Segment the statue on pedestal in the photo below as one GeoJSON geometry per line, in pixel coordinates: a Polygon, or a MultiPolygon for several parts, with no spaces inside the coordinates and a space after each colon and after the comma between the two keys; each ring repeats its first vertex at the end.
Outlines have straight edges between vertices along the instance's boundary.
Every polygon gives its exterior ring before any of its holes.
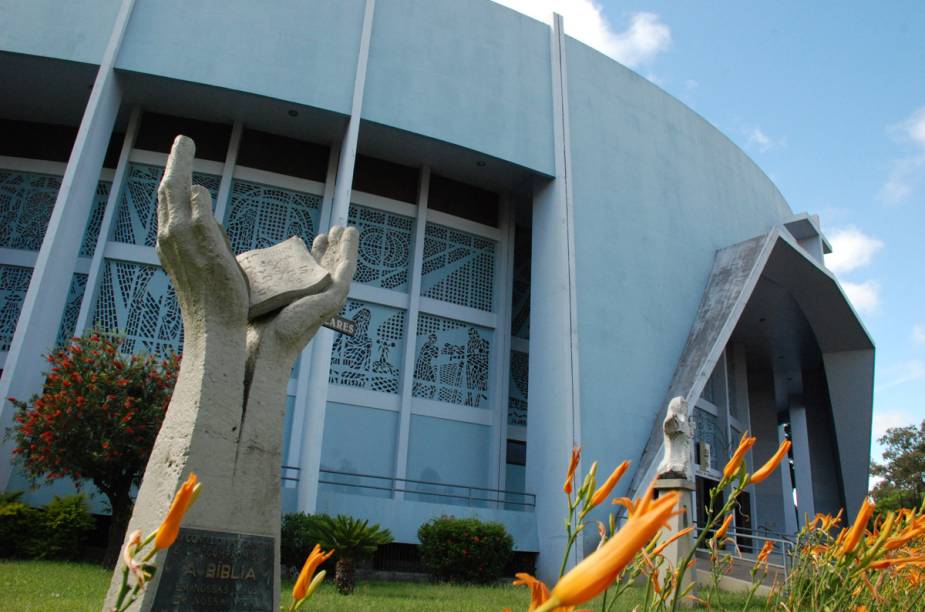
{"type": "Polygon", "coordinates": [[[683,397],[677,396],[670,401],[665,419],[663,423],[663,437],[664,456],[656,471],[658,479],[680,479],[689,481],[693,480],[693,475],[691,463],[691,444],[693,436],[693,430],[690,422],[687,403],[683,397]]]}
{"type": "MultiPolygon", "coordinates": [[[[355,228],[336,227],[314,239],[310,253],[299,238],[272,247],[235,256],[223,229],[214,216],[209,190],[191,183],[195,144],[187,136],[176,137],[158,192],[157,254],[174,285],[183,316],[184,352],[179,376],[165,419],[150,457],[128,529],[149,533],[159,526],[180,483],[193,471],[203,483],[203,494],[188,513],[175,545],[155,557],[158,568],[141,601],[140,610],[183,609],[278,610],[281,447],[287,385],[295,359],[323,323],[343,308],[356,267],[358,234],[355,228]]],[[[111,607],[122,576],[117,567],[104,609],[111,607]]]]}

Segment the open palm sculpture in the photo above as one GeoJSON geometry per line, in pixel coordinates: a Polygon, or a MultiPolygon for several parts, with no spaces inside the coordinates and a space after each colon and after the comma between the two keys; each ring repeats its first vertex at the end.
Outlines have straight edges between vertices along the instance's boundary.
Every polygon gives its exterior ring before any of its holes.
{"type": "MultiPolygon", "coordinates": [[[[279,541],[281,445],[287,386],[295,359],[323,322],[339,312],[345,301],[356,266],[358,234],[355,228],[334,227],[314,240],[310,255],[300,239],[235,257],[222,227],[213,216],[210,193],[202,186],[192,184],[193,140],[179,135],[174,142],[158,192],[157,253],[176,290],[184,325],[184,354],[178,380],[163,424],[149,460],[128,530],[153,531],[167,512],[173,493],[191,470],[205,483],[202,497],[189,511],[183,528],[201,531],[203,546],[172,557],[157,560],[163,576],[193,572],[196,578],[209,579],[209,563],[239,565],[229,570],[232,577],[245,566],[255,571],[253,586],[239,580],[233,588],[253,591],[247,610],[265,593],[263,582],[270,581],[273,602],[266,601],[267,609],[278,609],[279,541]],[[222,557],[209,561],[209,554],[222,557]]],[[[140,609],[158,608],[177,587],[157,574],[148,588],[140,609]]],[[[110,591],[111,598],[122,576],[116,571],[110,591]]]]}

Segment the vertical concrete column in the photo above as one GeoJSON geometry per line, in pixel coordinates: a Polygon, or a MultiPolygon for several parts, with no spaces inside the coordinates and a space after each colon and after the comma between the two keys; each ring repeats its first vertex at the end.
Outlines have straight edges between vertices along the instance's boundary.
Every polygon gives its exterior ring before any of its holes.
{"type": "Polygon", "coordinates": [[[815,515],[815,509],[812,476],[812,467],[809,443],[809,434],[805,402],[802,395],[791,395],[789,399],[789,407],[792,450],[794,465],[795,482],[797,493],[797,524],[802,527],[808,514],[810,519],[815,515]]]}
{"type": "MultiPolygon", "coordinates": [[[[117,16],[93,86],[63,178],[56,202],[37,258],[0,383],[0,431],[11,424],[13,409],[7,397],[27,398],[41,387],[45,362],[40,355],[54,346],[59,323],[65,306],[71,278],[82,241],[84,228],[91,211],[106,151],[122,100],[121,88],[114,70],[114,65],[135,0],[123,0],[117,16]]],[[[11,474],[10,443],[5,441],[0,452],[0,490],[5,490],[11,474]]]]}
{"type": "MultiPolygon", "coordinates": [[[[316,507],[325,409],[334,331],[322,327],[311,343],[311,370],[307,382],[306,431],[301,450],[298,495],[298,509],[312,514],[316,507]]],[[[353,94],[351,112],[340,149],[330,216],[330,225],[346,225],[348,218],[364,91],[375,5],[375,0],[366,0],[353,94]]],[[[328,227],[321,227],[322,232],[328,227]]]]}
{"type": "MultiPolygon", "coordinates": [[[[574,244],[572,226],[566,86],[567,82],[564,49],[564,36],[561,16],[555,14],[551,35],[551,53],[553,120],[556,178],[544,183],[537,182],[534,189],[531,270],[531,331],[529,360],[530,380],[530,411],[527,438],[526,489],[536,495],[536,520],[539,538],[538,575],[545,580],[555,582],[566,541],[563,528],[564,508],[562,485],[571,447],[581,442],[576,314],[575,309],[574,244]]],[[[572,564],[581,558],[580,540],[573,552],[572,564]]]]}

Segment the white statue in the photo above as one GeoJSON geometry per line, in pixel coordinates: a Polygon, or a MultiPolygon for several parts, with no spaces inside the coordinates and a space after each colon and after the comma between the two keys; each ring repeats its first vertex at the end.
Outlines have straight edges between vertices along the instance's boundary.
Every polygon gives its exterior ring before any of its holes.
{"type": "MultiPolygon", "coordinates": [[[[338,312],[344,304],[356,267],[358,231],[336,226],[314,239],[310,256],[300,239],[235,258],[226,235],[213,214],[209,190],[191,183],[195,145],[191,139],[179,135],[174,142],[158,192],[157,253],[176,290],[184,325],[184,352],[176,387],[147,466],[127,533],[139,528],[148,535],[165,516],[175,491],[190,472],[198,473],[204,492],[185,518],[183,527],[213,533],[222,546],[200,545],[193,550],[205,562],[233,567],[246,561],[258,577],[244,586],[264,585],[249,594],[251,609],[278,610],[281,445],[287,388],[294,360],[323,323],[338,312]],[[228,537],[247,541],[232,546],[228,537]]],[[[164,587],[165,593],[156,594],[165,574],[180,575],[166,565],[163,551],[155,558],[159,569],[144,594],[141,609],[187,596],[176,585],[164,587]]],[[[108,610],[119,587],[122,572],[117,567],[107,600],[108,610]]],[[[242,603],[222,600],[217,607],[236,610],[242,603]]],[[[185,600],[169,604],[184,609],[193,604],[185,600]]]]}
{"type": "Polygon", "coordinates": [[[676,479],[693,480],[691,461],[691,444],[693,432],[690,422],[687,403],[683,397],[677,396],[669,402],[666,416],[663,423],[663,438],[664,456],[657,469],[657,477],[661,479],[676,479]]]}

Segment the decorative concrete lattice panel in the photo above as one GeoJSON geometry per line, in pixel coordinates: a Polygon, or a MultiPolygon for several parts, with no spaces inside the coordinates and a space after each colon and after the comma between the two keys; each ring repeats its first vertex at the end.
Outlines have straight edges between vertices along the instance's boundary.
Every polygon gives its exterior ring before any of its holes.
{"type": "Polygon", "coordinates": [[[333,344],[329,383],[394,394],[399,392],[400,377],[406,324],[404,311],[390,307],[353,300],[348,300],[340,315],[356,322],[356,332],[353,337],[338,333],[333,344]]]}
{"type": "Polygon", "coordinates": [[[529,360],[529,353],[511,350],[511,356],[508,413],[508,424],[516,426],[527,426],[529,360]]]}
{"type": "Polygon", "coordinates": [[[174,289],[167,275],[158,267],[118,261],[106,260],[95,311],[94,320],[99,327],[105,330],[116,330],[125,335],[126,340],[122,350],[127,353],[146,352],[157,354],[182,351],[182,336],[183,330],[181,314],[174,289]]]}
{"type": "Polygon", "coordinates": [[[0,170],[0,247],[36,251],[40,249],[49,220],[51,216],[61,183],[60,177],[48,175],[14,171],[0,170]]]}
{"type": "Polygon", "coordinates": [[[710,444],[710,468],[714,470],[720,470],[725,463],[728,455],[727,450],[728,445],[718,417],[696,406],[693,411],[694,433],[695,442],[710,444]]]}
{"type": "Polygon", "coordinates": [[[492,311],[493,307],[495,265],[495,241],[434,224],[427,224],[425,231],[421,295],[427,297],[485,311],[492,311]]]}
{"type": "Polygon", "coordinates": [[[321,197],[315,195],[244,181],[233,181],[231,199],[225,226],[235,254],[255,249],[270,247],[293,236],[301,237],[309,249],[316,234],[320,215],[321,197]]]}
{"type": "Polygon", "coordinates": [[[80,256],[91,257],[94,253],[111,187],[111,182],[105,181],[100,181],[97,187],[92,210],[87,225],[79,254],[80,256]]]}
{"type": "Polygon", "coordinates": [[[72,278],[65,307],[60,325],[56,342],[56,346],[63,346],[68,344],[71,338],[75,335],[75,331],[82,301],[86,287],[88,276],[86,274],[74,273],[72,278]]]}
{"type": "Polygon", "coordinates": [[[32,268],[0,265],[0,351],[8,351],[16,328],[24,298],[29,286],[32,272],[32,268]]]}
{"type": "Polygon", "coordinates": [[[349,213],[348,224],[357,226],[360,232],[357,270],[353,281],[383,288],[404,291],[408,290],[409,267],[412,248],[413,218],[407,217],[352,204],[349,213]]]}
{"type": "Polygon", "coordinates": [[[467,323],[421,313],[418,320],[414,375],[413,396],[445,402],[476,407],[485,406],[489,396],[492,331],[467,323]]]}
{"type": "MultiPolygon", "coordinates": [[[[113,237],[113,241],[143,246],[154,247],[156,243],[157,227],[157,189],[164,172],[163,167],[139,164],[130,164],[125,184],[121,192],[113,237]]],[[[220,176],[194,172],[192,182],[207,188],[211,193],[214,209],[220,182],[220,176]]]]}

